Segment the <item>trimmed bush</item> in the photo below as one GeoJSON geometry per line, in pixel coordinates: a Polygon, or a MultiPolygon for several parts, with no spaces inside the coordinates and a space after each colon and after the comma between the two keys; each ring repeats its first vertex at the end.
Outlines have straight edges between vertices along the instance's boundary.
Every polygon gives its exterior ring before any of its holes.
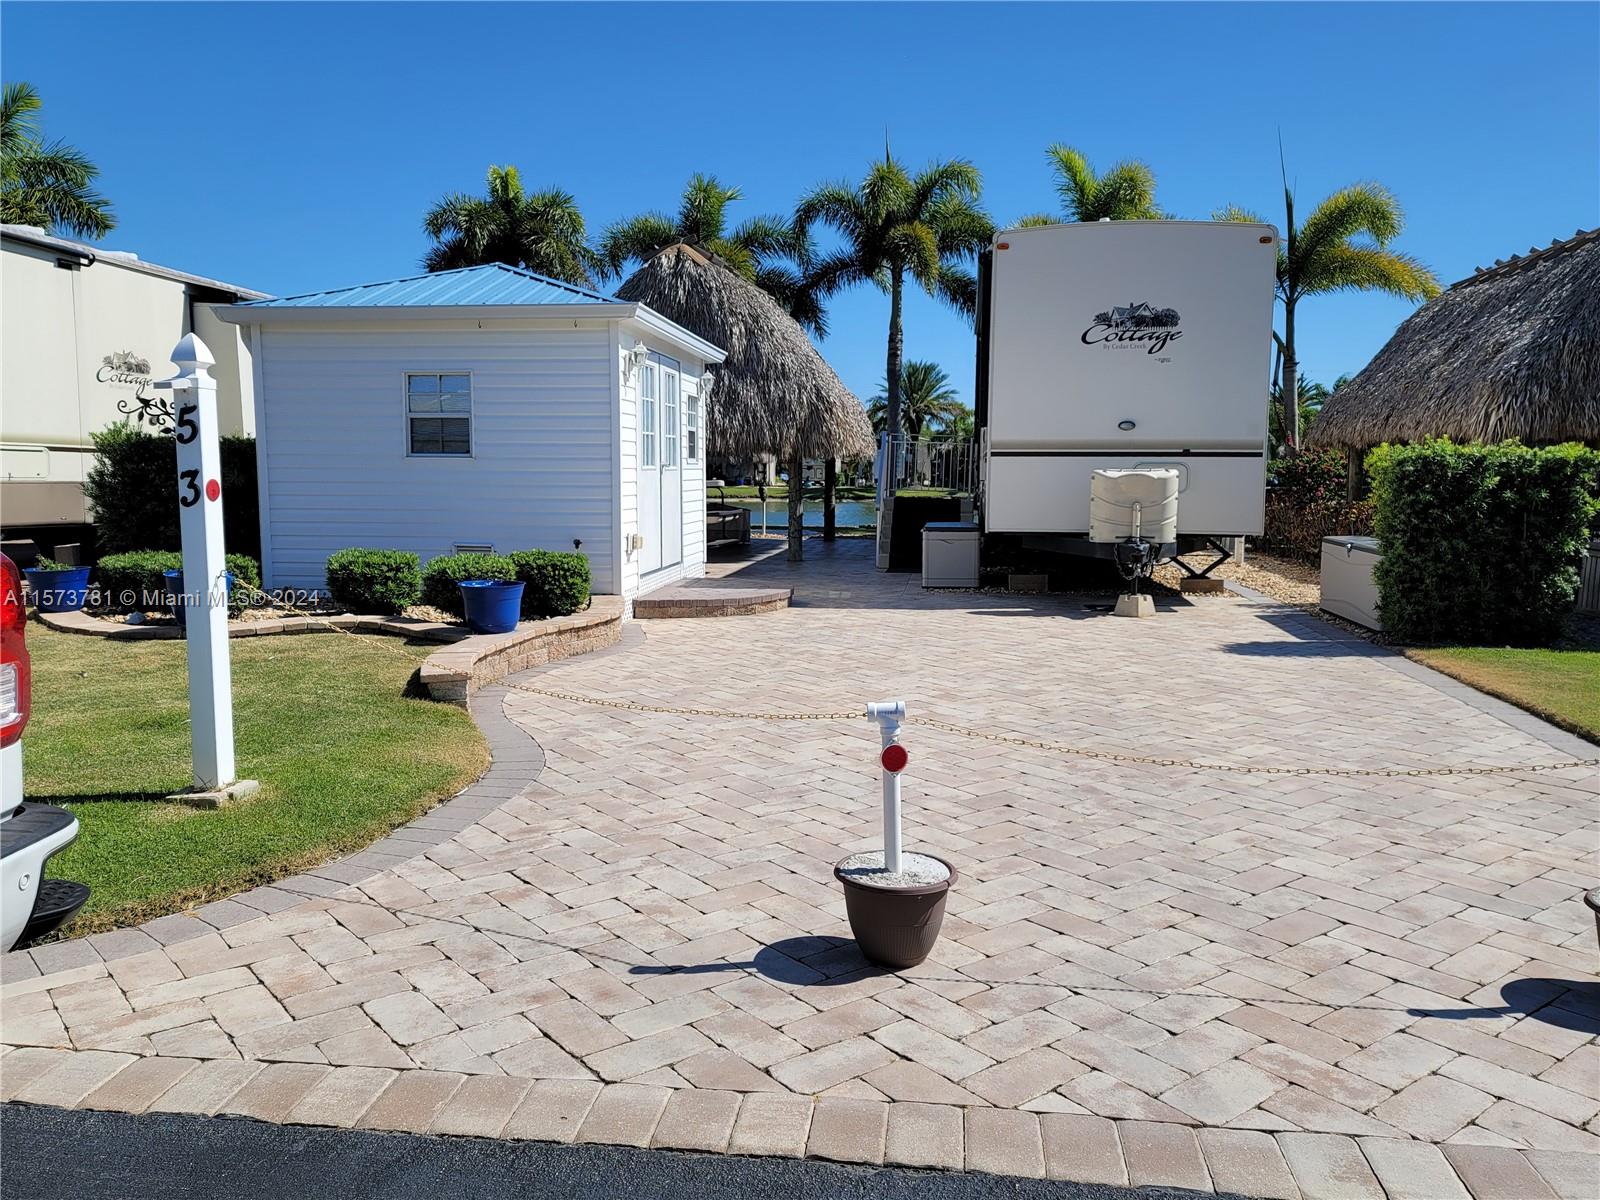
{"type": "Polygon", "coordinates": [[[100,590],[101,606],[121,612],[155,610],[165,606],[165,581],[163,572],[168,569],[182,569],[182,555],[175,551],[147,551],[117,553],[100,557],[94,575],[100,590]]]}
{"type": "MultiPolygon", "coordinates": [[[[99,588],[101,607],[119,612],[160,610],[166,607],[165,570],[182,570],[182,556],[180,552],[145,550],[103,556],[97,563],[94,575],[99,588]]],[[[236,615],[247,606],[250,596],[260,588],[261,580],[258,562],[247,555],[229,553],[225,558],[226,569],[234,575],[234,585],[229,594],[229,614],[236,615]]]]}
{"type": "Polygon", "coordinates": [[[462,581],[475,579],[513,581],[517,578],[516,567],[510,558],[504,555],[484,553],[463,553],[439,556],[430,561],[422,573],[422,603],[463,617],[463,605],[458,584],[462,581]]]}
{"type": "Polygon", "coordinates": [[[588,603],[591,590],[591,574],[588,557],[576,552],[528,550],[513,552],[510,556],[518,579],[525,584],[521,613],[526,619],[566,615],[579,611],[588,603]]]}
{"type": "Polygon", "coordinates": [[[1575,443],[1536,450],[1511,441],[1493,445],[1463,445],[1437,440],[1414,445],[1378,447],[1366,460],[1374,484],[1375,528],[1383,558],[1375,572],[1385,633],[1403,642],[1514,645],[1545,645],[1559,635],[1577,596],[1580,563],[1600,504],[1600,454],[1575,443]]]}
{"type": "MultiPolygon", "coordinates": [[[[138,552],[146,548],[177,550],[181,545],[177,491],[176,444],[170,434],[149,433],[125,421],[93,434],[96,455],[83,487],[93,513],[100,549],[110,553],[138,552]]],[[[241,553],[258,556],[261,549],[255,439],[247,437],[220,438],[221,476],[225,545],[241,553]]]]}
{"type": "Polygon", "coordinates": [[[414,553],[385,549],[351,548],[334,553],[326,562],[326,580],[330,596],[341,606],[355,613],[396,614],[419,600],[423,588],[419,556],[414,553]]]}

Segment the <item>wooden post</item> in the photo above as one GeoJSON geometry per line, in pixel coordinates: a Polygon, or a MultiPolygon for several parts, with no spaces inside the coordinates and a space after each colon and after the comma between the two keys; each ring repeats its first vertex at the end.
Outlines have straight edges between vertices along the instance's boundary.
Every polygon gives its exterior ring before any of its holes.
{"type": "Polygon", "coordinates": [[[177,465],[177,501],[179,505],[193,767],[193,792],[208,796],[219,804],[256,790],[255,782],[236,780],[228,621],[228,582],[225,561],[216,384],[209,371],[216,361],[201,339],[192,333],[185,335],[170,354],[179,374],[156,385],[172,391],[177,465]]]}
{"type": "Polygon", "coordinates": [[[831,456],[825,459],[824,488],[823,537],[824,542],[833,542],[836,536],[836,495],[838,479],[838,459],[831,456]]]}
{"type": "Polygon", "coordinates": [[[1346,451],[1347,465],[1347,500],[1353,502],[1359,498],[1363,482],[1363,456],[1359,450],[1351,449],[1346,451]]]}
{"type": "Polygon", "coordinates": [[[804,508],[803,457],[797,454],[790,459],[788,486],[788,541],[787,560],[791,562],[803,561],[803,516],[804,508]]]}

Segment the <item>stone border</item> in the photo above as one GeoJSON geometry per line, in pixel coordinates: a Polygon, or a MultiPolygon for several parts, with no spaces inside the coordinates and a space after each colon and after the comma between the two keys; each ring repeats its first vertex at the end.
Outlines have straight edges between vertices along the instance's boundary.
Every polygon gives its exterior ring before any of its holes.
{"type": "Polygon", "coordinates": [[[792,588],[685,586],[663,588],[648,595],[635,598],[633,607],[635,619],[702,618],[761,614],[789,608],[792,596],[792,588]]]}
{"type": "Polygon", "coordinates": [[[581,1079],[467,1075],[455,1072],[220,1059],[140,1057],[131,1053],[20,1046],[7,1052],[0,1099],[18,1105],[142,1114],[248,1117],[280,1125],[798,1159],[988,1174],[1116,1187],[1186,1189],[1189,1193],[1278,1198],[1330,1197],[1505,1200],[1587,1200],[1597,1164],[1590,1153],[1462,1143],[1438,1144],[1378,1136],[1252,1130],[949,1104],[672,1087],[581,1079]]]}
{"type": "Polygon", "coordinates": [[[574,614],[521,624],[515,631],[505,634],[468,635],[429,655],[419,670],[420,681],[434,699],[464,705],[476,691],[511,674],[611,646],[621,638],[624,603],[620,596],[594,596],[588,609],[574,614]]]}
{"type": "MultiPolygon", "coordinates": [[[[513,673],[613,645],[620,637],[623,614],[622,597],[603,595],[592,597],[589,607],[578,613],[520,624],[516,630],[505,634],[474,634],[458,624],[404,618],[351,614],[278,618],[229,625],[229,638],[327,632],[370,633],[449,643],[431,654],[419,668],[419,680],[434,700],[463,706],[474,692],[513,673]]],[[[82,612],[33,614],[43,625],[59,632],[101,637],[116,641],[175,640],[183,635],[176,626],[132,626],[109,621],[82,612]]]]}
{"type": "MultiPolygon", "coordinates": [[[[231,622],[228,626],[229,639],[329,631],[379,633],[442,642],[455,642],[473,635],[458,624],[376,615],[339,614],[335,615],[272,618],[251,622],[231,622]]],[[[94,616],[84,611],[48,613],[35,610],[32,617],[56,632],[100,637],[117,641],[176,640],[184,637],[184,631],[176,625],[130,625],[94,616]]]]}

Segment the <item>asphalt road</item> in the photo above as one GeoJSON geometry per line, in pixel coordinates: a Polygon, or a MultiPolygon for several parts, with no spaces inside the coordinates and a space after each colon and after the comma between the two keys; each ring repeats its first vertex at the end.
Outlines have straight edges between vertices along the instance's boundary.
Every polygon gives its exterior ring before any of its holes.
{"type": "Polygon", "coordinates": [[[7,1200],[478,1200],[827,1200],[1177,1200],[1197,1193],[1167,1189],[1123,1189],[976,1174],[861,1168],[808,1160],[763,1159],[604,1147],[422,1136],[274,1125],[251,1120],[163,1114],[141,1116],[8,1104],[0,1107],[0,1196],[7,1200]]]}

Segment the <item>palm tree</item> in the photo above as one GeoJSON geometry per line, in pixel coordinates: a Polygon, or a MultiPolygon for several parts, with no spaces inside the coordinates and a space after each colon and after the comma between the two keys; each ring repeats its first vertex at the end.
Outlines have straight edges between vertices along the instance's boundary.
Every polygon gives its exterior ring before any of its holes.
{"type": "MultiPolygon", "coordinates": [[[[901,391],[901,430],[911,441],[921,438],[925,429],[931,432],[945,429],[963,413],[970,411],[959,400],[957,391],[951,386],[947,373],[936,363],[913,360],[905,363],[901,391]]],[[[869,403],[869,413],[875,430],[881,433],[887,429],[887,395],[881,392],[869,403]]]]}
{"type": "Polygon", "coordinates": [[[629,263],[643,263],[668,246],[684,242],[712,252],[726,265],[767,292],[807,331],[826,336],[826,316],[815,290],[807,286],[803,270],[810,260],[809,240],[790,223],[776,216],[754,216],[729,231],[726,214],[727,205],[744,197],[739,188],[722,184],[715,176],[697,173],[686,183],[676,218],[659,212],[646,213],[609,225],[601,239],[599,249],[606,276],[620,276],[629,263]]]}
{"type": "Polygon", "coordinates": [[[818,222],[835,230],[843,240],[839,249],[816,260],[808,274],[808,280],[822,298],[853,284],[871,282],[889,294],[890,303],[887,345],[885,418],[888,429],[901,428],[904,287],[907,276],[931,296],[938,298],[970,317],[976,303],[976,282],[967,265],[993,235],[993,225],[979,206],[981,175],[971,163],[959,159],[937,162],[913,176],[886,148],[883,160],[874,164],[859,187],[843,181],[818,185],[800,200],[794,223],[798,232],[808,235],[818,222]]]}
{"type": "Polygon", "coordinates": [[[487,173],[487,197],[453,193],[434,204],[425,216],[424,229],[435,242],[422,261],[429,273],[500,262],[573,284],[591,286],[603,263],[587,243],[585,224],[573,195],[556,188],[525,194],[516,166],[490,166],[487,173]]]}
{"type": "MultiPolygon", "coordinates": [[[[1306,296],[1344,291],[1377,291],[1415,301],[1430,300],[1441,292],[1440,284],[1432,271],[1415,257],[1387,249],[1404,227],[1403,211],[1395,196],[1379,183],[1358,183],[1339,190],[1320,203],[1301,226],[1295,225],[1293,192],[1285,180],[1285,235],[1279,247],[1276,289],[1284,308],[1283,336],[1274,335],[1282,356],[1280,394],[1299,395],[1298,362],[1296,355],[1296,313],[1298,302],[1306,296]]],[[[1296,453],[1302,440],[1298,410],[1290,414],[1284,430],[1285,451],[1296,453]]],[[[1231,205],[1212,214],[1216,220],[1260,222],[1258,215],[1231,205]]]]}
{"type": "MultiPolygon", "coordinates": [[[[1309,431],[1331,391],[1320,383],[1298,378],[1298,429],[1302,435],[1309,431]]],[[[1287,433],[1284,419],[1282,386],[1280,382],[1272,384],[1269,401],[1268,442],[1274,451],[1287,445],[1287,433]]]]}
{"type": "Polygon", "coordinates": [[[1093,222],[1105,219],[1114,220],[1165,219],[1155,200],[1156,181],[1152,170],[1140,160],[1125,160],[1115,164],[1103,174],[1096,174],[1086,157],[1074,148],[1057,142],[1046,150],[1056,178],[1056,188],[1065,215],[1061,218],[1039,215],[1026,217],[1019,223],[1025,226],[1072,222],[1093,222]]]}
{"type": "Polygon", "coordinates": [[[85,237],[100,238],[116,227],[110,202],[93,188],[99,169],[80,151],[60,141],[45,143],[39,131],[37,117],[43,103],[32,85],[21,81],[7,84],[0,93],[0,220],[85,237]]]}

